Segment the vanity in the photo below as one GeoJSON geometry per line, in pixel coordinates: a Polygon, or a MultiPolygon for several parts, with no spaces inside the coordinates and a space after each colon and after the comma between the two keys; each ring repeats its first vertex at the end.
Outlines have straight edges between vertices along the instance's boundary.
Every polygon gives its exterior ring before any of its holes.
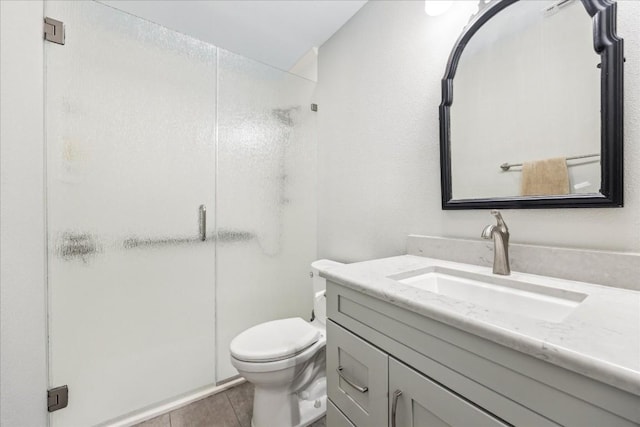
{"type": "Polygon", "coordinates": [[[327,279],[327,369],[328,395],[327,426],[450,426],[631,426],[640,424],[640,292],[516,272],[508,276],[493,275],[491,268],[412,255],[406,255],[340,266],[320,273],[327,279]]]}

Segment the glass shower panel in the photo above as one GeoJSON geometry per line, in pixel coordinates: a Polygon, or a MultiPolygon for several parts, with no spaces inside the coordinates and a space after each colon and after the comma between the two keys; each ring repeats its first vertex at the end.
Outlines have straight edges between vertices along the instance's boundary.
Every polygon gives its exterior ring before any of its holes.
{"type": "Polygon", "coordinates": [[[316,255],[316,115],[310,108],[315,83],[224,50],[218,50],[218,175],[216,215],[218,231],[217,260],[217,344],[217,378],[221,380],[238,374],[230,363],[229,344],[235,335],[252,325],[277,318],[299,316],[309,320],[312,307],[312,290],[309,275],[309,265],[316,255]]]}
{"type": "Polygon", "coordinates": [[[216,48],[92,1],[46,1],[46,16],[66,22],[66,45],[46,43],[46,128],[47,162],[50,386],[69,386],[69,406],[51,414],[51,426],[81,426],[96,425],[196,389],[215,383],[215,256],[214,229],[216,78],[216,48]],[[199,239],[199,205],[206,204],[210,234],[205,242],[199,239]]]}

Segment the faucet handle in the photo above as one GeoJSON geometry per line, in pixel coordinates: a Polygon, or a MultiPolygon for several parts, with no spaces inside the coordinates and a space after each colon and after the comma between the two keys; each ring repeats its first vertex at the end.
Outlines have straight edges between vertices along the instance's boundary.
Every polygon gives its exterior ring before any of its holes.
{"type": "Polygon", "coordinates": [[[496,219],[498,227],[500,227],[503,231],[504,232],[508,232],[508,228],[499,210],[491,210],[490,212],[496,219]]]}

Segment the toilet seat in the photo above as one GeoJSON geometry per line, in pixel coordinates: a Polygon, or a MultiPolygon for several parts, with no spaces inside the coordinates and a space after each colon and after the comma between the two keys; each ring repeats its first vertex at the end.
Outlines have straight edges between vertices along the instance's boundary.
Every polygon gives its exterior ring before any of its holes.
{"type": "Polygon", "coordinates": [[[322,334],[319,329],[300,318],[281,319],[260,324],[246,330],[234,338],[230,345],[230,351],[233,358],[242,362],[260,363],[275,362],[291,358],[301,353],[318,342],[322,334]]]}

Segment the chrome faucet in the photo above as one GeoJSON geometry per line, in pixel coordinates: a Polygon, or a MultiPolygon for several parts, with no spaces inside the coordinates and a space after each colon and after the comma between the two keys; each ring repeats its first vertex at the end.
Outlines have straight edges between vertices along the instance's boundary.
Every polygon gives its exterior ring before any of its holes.
{"type": "Polygon", "coordinates": [[[494,252],[493,273],[501,275],[510,275],[510,269],[508,249],[509,239],[509,232],[500,212],[496,210],[492,210],[491,213],[497,220],[497,225],[489,225],[484,228],[482,232],[481,237],[485,239],[489,239],[493,238],[494,244],[494,252]]]}

